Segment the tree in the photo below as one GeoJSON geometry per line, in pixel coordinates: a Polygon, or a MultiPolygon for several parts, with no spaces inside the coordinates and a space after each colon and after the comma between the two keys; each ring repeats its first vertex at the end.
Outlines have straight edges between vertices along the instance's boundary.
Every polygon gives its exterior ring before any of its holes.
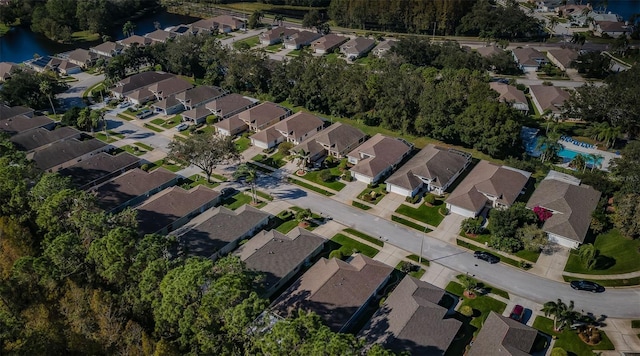
{"type": "Polygon", "coordinates": [[[592,270],[597,260],[598,251],[593,244],[589,243],[581,245],[578,251],[578,254],[585,267],[589,270],[592,270]]]}
{"type": "Polygon", "coordinates": [[[277,26],[282,26],[284,21],[285,21],[285,17],[284,16],[280,14],[276,14],[274,17],[273,23],[277,23],[279,25],[277,26]]]}
{"type": "Polygon", "coordinates": [[[574,302],[570,301],[569,305],[565,304],[560,298],[555,302],[551,301],[544,303],[542,311],[544,312],[545,316],[553,315],[554,327],[554,331],[559,331],[567,325],[571,325],[574,321],[580,317],[580,313],[574,310],[574,302]]]}
{"type": "Polygon", "coordinates": [[[584,172],[586,169],[587,164],[584,155],[580,154],[578,154],[571,160],[570,165],[578,171],[580,171],[584,172]]]}
{"type": "Polygon", "coordinates": [[[468,234],[480,234],[484,231],[483,222],[483,218],[481,217],[477,217],[475,218],[468,218],[463,220],[461,224],[461,230],[468,234]]]}
{"type": "Polygon", "coordinates": [[[516,237],[522,241],[524,246],[524,249],[528,251],[537,252],[541,251],[544,247],[548,245],[549,241],[546,233],[535,224],[528,224],[517,230],[516,237]]]}
{"type": "Polygon", "coordinates": [[[553,37],[554,32],[555,34],[555,28],[557,24],[558,26],[559,20],[559,18],[555,16],[552,16],[549,20],[550,37],[549,38],[553,37]]]}
{"type": "Polygon", "coordinates": [[[298,222],[303,223],[305,222],[312,217],[312,214],[310,209],[304,209],[297,212],[295,217],[298,222]]]}
{"type": "Polygon", "coordinates": [[[238,159],[239,155],[237,148],[231,137],[219,136],[212,133],[192,134],[185,140],[175,140],[170,143],[169,147],[170,151],[168,157],[171,159],[185,161],[203,170],[207,177],[207,181],[211,183],[211,175],[218,164],[238,159]]]}
{"type": "Polygon", "coordinates": [[[125,36],[128,37],[132,36],[136,27],[135,23],[134,23],[131,21],[127,21],[123,26],[122,31],[125,36]]]}
{"type": "Polygon", "coordinates": [[[59,80],[54,73],[47,72],[43,73],[29,72],[18,69],[12,72],[11,78],[4,82],[0,90],[0,100],[5,102],[11,106],[21,105],[30,107],[36,109],[50,108],[55,107],[53,100],[56,94],[64,92],[68,87],[65,83],[59,80]]]}
{"type": "Polygon", "coordinates": [[[245,182],[249,184],[251,188],[252,199],[253,205],[258,203],[256,186],[257,184],[257,180],[259,176],[257,170],[251,165],[245,163],[237,167],[234,173],[234,178],[244,178],[245,182]]]}
{"type": "Polygon", "coordinates": [[[320,15],[317,9],[312,9],[305,14],[302,21],[302,27],[309,28],[313,28],[317,26],[320,22],[320,15]]]}
{"type": "Polygon", "coordinates": [[[635,239],[640,237],[640,194],[636,193],[627,193],[616,196],[615,201],[615,213],[613,217],[614,226],[624,235],[630,238],[634,238],[635,239]]]}
{"type": "Polygon", "coordinates": [[[627,144],[621,152],[621,157],[613,159],[613,163],[612,172],[616,180],[622,182],[622,185],[620,189],[622,193],[640,193],[640,141],[632,141],[627,144]]]}
{"type": "Polygon", "coordinates": [[[299,150],[292,155],[292,159],[298,161],[297,166],[299,171],[305,171],[308,164],[308,159],[309,161],[310,154],[306,152],[303,150],[299,150]]]}
{"type": "Polygon", "coordinates": [[[255,10],[250,16],[248,22],[248,27],[252,29],[258,28],[262,25],[261,21],[264,17],[264,13],[263,12],[259,10],[255,10]]]}
{"type": "Polygon", "coordinates": [[[40,92],[45,95],[48,98],[53,114],[56,115],[56,112],[55,107],[53,103],[52,97],[54,93],[53,92],[53,87],[51,82],[50,81],[42,80],[39,85],[40,92]]]}
{"type": "Polygon", "coordinates": [[[543,136],[538,139],[536,149],[541,151],[540,158],[542,162],[549,161],[553,162],[557,157],[557,155],[561,148],[561,145],[557,141],[557,137],[553,136],[543,136]]]}

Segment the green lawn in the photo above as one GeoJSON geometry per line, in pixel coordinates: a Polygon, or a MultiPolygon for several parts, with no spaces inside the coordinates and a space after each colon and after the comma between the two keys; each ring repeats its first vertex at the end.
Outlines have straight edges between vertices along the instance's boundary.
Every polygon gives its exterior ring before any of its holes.
{"type": "MultiPolygon", "coordinates": [[[[235,210],[246,204],[250,204],[252,199],[250,195],[240,192],[233,196],[226,199],[223,204],[226,207],[232,210],[235,210]]],[[[259,201],[259,204],[254,207],[258,208],[263,207],[266,203],[259,201]]]]}
{"type": "Polygon", "coordinates": [[[270,45],[266,47],[265,46],[265,50],[268,52],[272,52],[273,53],[278,52],[283,49],[283,45],[282,43],[278,43],[276,44],[270,45]]]}
{"type": "Polygon", "coordinates": [[[199,133],[210,134],[214,132],[215,132],[215,127],[211,125],[206,125],[196,130],[194,133],[199,133]]]}
{"type": "Polygon", "coordinates": [[[275,199],[270,194],[257,190],[256,191],[256,195],[259,197],[268,201],[272,201],[275,199]]]}
{"type": "Polygon", "coordinates": [[[199,185],[203,185],[209,188],[214,188],[221,184],[217,182],[208,182],[206,178],[201,175],[197,174],[195,174],[185,179],[185,183],[189,186],[185,189],[189,189],[199,185]]]}
{"type": "Polygon", "coordinates": [[[86,31],[81,31],[73,32],[71,36],[72,36],[72,41],[77,42],[87,42],[96,41],[100,39],[100,34],[91,32],[92,31],[84,30],[86,31]]]}
{"type": "Polygon", "coordinates": [[[123,113],[118,113],[117,116],[118,117],[122,119],[127,121],[131,121],[135,119],[135,118],[129,115],[127,115],[123,113]]]}
{"type": "MultiPolygon", "coordinates": [[[[524,250],[522,250],[512,254],[518,257],[524,259],[533,263],[535,263],[539,257],[540,251],[536,252],[524,250]]],[[[491,238],[491,234],[481,234],[475,237],[470,237],[466,236],[463,232],[460,232],[460,236],[482,243],[482,244],[489,243],[491,238]]]]}
{"type": "Polygon", "coordinates": [[[150,122],[156,125],[160,126],[164,124],[165,120],[160,118],[156,118],[150,121],[150,122]]]}
{"type": "Polygon", "coordinates": [[[0,23],[0,37],[7,33],[9,31],[10,27],[4,24],[5,23],[0,23]]]}
{"type": "Polygon", "coordinates": [[[160,161],[153,162],[153,167],[150,169],[156,169],[154,168],[162,167],[174,173],[183,169],[183,167],[174,163],[165,162],[164,160],[158,160],[160,161]]]}
{"type": "Polygon", "coordinates": [[[161,128],[157,126],[146,123],[144,125],[145,129],[146,128],[156,132],[162,132],[165,131],[161,128]]]}
{"type": "Polygon", "coordinates": [[[384,243],[381,238],[376,238],[356,230],[349,228],[342,230],[345,232],[352,235],[362,239],[379,246],[383,247],[384,243]]]}
{"type": "MultiPolygon", "coordinates": [[[[286,234],[295,228],[299,225],[299,221],[295,219],[295,212],[297,207],[292,207],[292,211],[285,210],[281,212],[273,219],[276,230],[277,231],[283,234],[286,234]]],[[[312,231],[318,226],[314,223],[310,222],[306,229],[312,231]]],[[[317,216],[316,214],[312,214],[312,217],[317,216]]]]}
{"type": "Polygon", "coordinates": [[[211,177],[217,180],[222,182],[226,182],[227,180],[227,178],[221,175],[220,175],[213,173],[212,172],[211,177]]]}
{"type": "Polygon", "coordinates": [[[109,135],[116,137],[119,139],[123,139],[125,136],[125,135],[118,133],[114,131],[109,130],[107,131],[109,135]]]}
{"type": "Polygon", "coordinates": [[[233,46],[237,49],[239,43],[245,43],[249,45],[249,47],[253,47],[258,45],[259,43],[260,45],[260,41],[258,36],[254,36],[235,42],[233,46]]]}
{"type": "Polygon", "coordinates": [[[432,230],[419,224],[413,222],[400,217],[396,215],[392,215],[391,220],[419,231],[421,232],[428,233],[432,231],[434,230],[432,230]]]}
{"type": "MultiPolygon", "coordinates": [[[[633,278],[621,279],[587,279],[596,282],[603,286],[608,287],[614,287],[635,286],[640,285],[640,277],[631,277],[633,278]]],[[[568,282],[575,280],[582,280],[586,278],[578,278],[566,276],[563,276],[563,279],[568,282]]]]}
{"type": "Polygon", "coordinates": [[[503,255],[494,251],[479,247],[462,240],[458,239],[457,240],[457,246],[461,246],[474,251],[487,251],[492,253],[496,255],[500,258],[500,262],[502,262],[511,265],[515,267],[522,268],[519,262],[513,259],[506,257],[503,255]]]}
{"type": "Polygon", "coordinates": [[[97,139],[102,141],[106,143],[111,143],[117,141],[117,138],[112,136],[112,135],[107,136],[104,132],[96,132],[94,135],[97,139]]]}
{"type": "Polygon", "coordinates": [[[533,327],[549,335],[557,337],[554,347],[560,347],[572,354],[577,355],[592,355],[594,350],[615,350],[613,345],[605,333],[601,330],[602,341],[598,344],[593,346],[588,345],[581,340],[576,331],[566,329],[560,332],[554,332],[553,327],[553,320],[542,316],[537,316],[534,321],[533,327]]]}
{"type": "Polygon", "coordinates": [[[300,55],[301,54],[301,50],[294,50],[290,51],[287,55],[287,56],[296,57],[300,55]]]}
{"type": "Polygon", "coordinates": [[[279,168],[285,165],[287,163],[284,159],[285,155],[279,152],[277,152],[271,156],[267,156],[263,154],[259,154],[253,157],[252,160],[259,162],[263,164],[268,165],[275,168],[279,168]]]}
{"type": "Polygon", "coordinates": [[[369,187],[364,190],[358,195],[358,199],[360,199],[372,204],[377,204],[386,194],[386,184],[376,184],[373,188],[369,188],[369,187]],[[375,193],[375,198],[370,197],[373,190],[375,193]]]}
{"type": "Polygon", "coordinates": [[[136,146],[126,145],[121,147],[120,148],[120,149],[129,153],[136,156],[140,156],[148,152],[145,150],[143,150],[136,146]]]}
{"type": "Polygon", "coordinates": [[[380,251],[370,246],[354,240],[342,234],[338,233],[330,240],[339,244],[348,249],[362,253],[362,254],[372,258],[380,251]]]}
{"type": "MultiPolygon", "coordinates": [[[[423,276],[426,271],[422,268],[418,268],[420,267],[412,264],[414,270],[413,270],[408,273],[407,274],[417,279],[419,279],[423,276]]],[[[395,270],[402,271],[403,263],[404,265],[405,261],[401,261],[395,266],[395,270]]]]}
{"type": "Polygon", "coordinates": [[[424,257],[420,258],[420,256],[413,254],[410,255],[405,258],[420,263],[426,266],[429,266],[430,264],[428,260],[424,257]]]}
{"type": "Polygon", "coordinates": [[[250,139],[247,137],[239,137],[235,142],[237,148],[239,152],[242,152],[248,149],[250,145],[250,139]]]}
{"type": "Polygon", "coordinates": [[[565,267],[566,272],[600,275],[629,273],[640,270],[640,240],[636,240],[628,239],[621,235],[618,230],[614,229],[606,233],[597,236],[594,245],[599,253],[597,258],[595,267],[591,270],[586,269],[579,257],[576,251],[572,251],[565,267]]]}
{"type": "Polygon", "coordinates": [[[134,142],[134,146],[135,145],[145,150],[149,151],[153,151],[154,148],[150,146],[140,142],[134,142]]]}
{"type": "Polygon", "coordinates": [[[176,115],[169,119],[168,119],[161,125],[162,127],[167,129],[172,128],[176,126],[180,123],[182,122],[182,116],[180,115],[176,115]]]}
{"type": "Polygon", "coordinates": [[[352,206],[366,211],[371,209],[371,207],[365,204],[361,203],[357,201],[352,201],[352,206]]]}
{"type": "Polygon", "coordinates": [[[460,307],[467,305],[474,309],[474,316],[471,321],[470,324],[475,327],[479,330],[488,316],[491,310],[501,315],[504,311],[506,307],[506,304],[502,302],[492,298],[488,296],[478,296],[474,299],[469,299],[465,298],[460,307]],[[476,314],[480,314],[477,317],[476,314]]]}
{"type": "Polygon", "coordinates": [[[444,204],[443,200],[437,199],[433,206],[428,206],[425,204],[421,204],[418,208],[414,208],[410,206],[402,204],[395,212],[406,216],[425,223],[432,226],[437,227],[445,217],[439,211],[444,204]]]}
{"type": "Polygon", "coordinates": [[[330,196],[334,195],[334,194],[326,190],[322,189],[298,179],[289,178],[288,180],[289,182],[300,186],[306,189],[308,189],[314,191],[318,193],[326,196],[330,196]]]}
{"type": "MultiPolygon", "coordinates": [[[[487,284],[474,278],[476,281],[478,288],[487,291],[488,293],[492,293],[502,297],[506,299],[510,299],[508,292],[505,291],[487,284]]],[[[461,279],[464,275],[461,274],[456,276],[456,278],[461,279]]]]}
{"type": "Polygon", "coordinates": [[[345,187],[346,185],[338,180],[342,173],[339,168],[335,167],[316,171],[311,171],[306,173],[302,178],[334,190],[339,191],[345,187]],[[332,179],[326,182],[320,178],[320,172],[325,170],[329,170],[332,176],[332,179]]]}

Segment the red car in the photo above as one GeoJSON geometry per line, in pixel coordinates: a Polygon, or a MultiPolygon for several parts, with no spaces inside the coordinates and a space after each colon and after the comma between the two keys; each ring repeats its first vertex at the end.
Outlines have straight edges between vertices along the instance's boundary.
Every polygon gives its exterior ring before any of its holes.
{"type": "Polygon", "coordinates": [[[510,318],[517,321],[521,321],[524,314],[525,309],[520,305],[515,305],[510,315],[510,318]]]}

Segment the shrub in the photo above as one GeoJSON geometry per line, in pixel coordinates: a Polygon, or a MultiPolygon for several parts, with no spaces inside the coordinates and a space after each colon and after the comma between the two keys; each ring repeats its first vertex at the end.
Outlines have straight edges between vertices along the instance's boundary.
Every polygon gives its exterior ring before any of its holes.
{"type": "Polygon", "coordinates": [[[354,253],[357,253],[358,251],[349,247],[345,246],[341,246],[339,250],[343,256],[350,256],[354,253]]]}
{"type": "Polygon", "coordinates": [[[477,217],[475,218],[468,218],[463,220],[461,224],[461,229],[464,233],[473,234],[481,234],[484,230],[484,229],[482,225],[483,221],[483,217],[477,217]]]}
{"type": "Polygon", "coordinates": [[[329,170],[321,170],[319,174],[319,178],[324,182],[328,182],[332,180],[333,178],[333,176],[329,170]]]}
{"type": "Polygon", "coordinates": [[[469,317],[473,316],[473,309],[472,307],[468,305],[463,305],[465,306],[460,307],[459,312],[463,315],[467,317],[469,317]]]}
{"type": "Polygon", "coordinates": [[[420,201],[421,197],[420,195],[417,195],[413,197],[406,197],[405,201],[409,203],[414,204],[420,201]]]}
{"type": "Polygon", "coordinates": [[[425,195],[424,199],[426,204],[431,204],[431,205],[435,203],[436,199],[435,195],[434,195],[430,193],[426,195],[425,195]]]}
{"type": "Polygon", "coordinates": [[[278,147],[278,151],[281,155],[286,156],[290,155],[289,154],[289,152],[293,147],[293,143],[289,142],[282,142],[278,147]]]}
{"type": "Polygon", "coordinates": [[[554,347],[556,348],[553,348],[550,354],[552,356],[566,356],[568,355],[567,351],[559,347],[554,347]]]}
{"type": "Polygon", "coordinates": [[[140,169],[146,172],[150,169],[150,168],[149,164],[148,164],[144,163],[146,164],[141,165],[140,169]]]}
{"type": "Polygon", "coordinates": [[[212,115],[210,115],[206,117],[206,123],[209,124],[214,124],[216,121],[216,116],[212,115]]]}
{"type": "Polygon", "coordinates": [[[336,250],[331,251],[329,255],[329,259],[334,258],[338,259],[342,259],[344,257],[340,249],[336,249],[336,250]]]}
{"type": "Polygon", "coordinates": [[[351,175],[350,173],[346,173],[341,176],[342,180],[349,182],[352,182],[354,179],[351,175]]]}

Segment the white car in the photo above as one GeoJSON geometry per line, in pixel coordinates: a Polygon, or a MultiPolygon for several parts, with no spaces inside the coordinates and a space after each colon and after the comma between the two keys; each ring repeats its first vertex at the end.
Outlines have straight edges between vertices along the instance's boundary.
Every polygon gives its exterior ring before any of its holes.
{"type": "Polygon", "coordinates": [[[177,131],[183,131],[187,129],[190,126],[185,123],[180,123],[180,124],[176,126],[177,131]]]}
{"type": "Polygon", "coordinates": [[[119,108],[121,109],[129,107],[131,104],[130,102],[126,101],[124,102],[119,104],[118,107],[119,108]]]}

